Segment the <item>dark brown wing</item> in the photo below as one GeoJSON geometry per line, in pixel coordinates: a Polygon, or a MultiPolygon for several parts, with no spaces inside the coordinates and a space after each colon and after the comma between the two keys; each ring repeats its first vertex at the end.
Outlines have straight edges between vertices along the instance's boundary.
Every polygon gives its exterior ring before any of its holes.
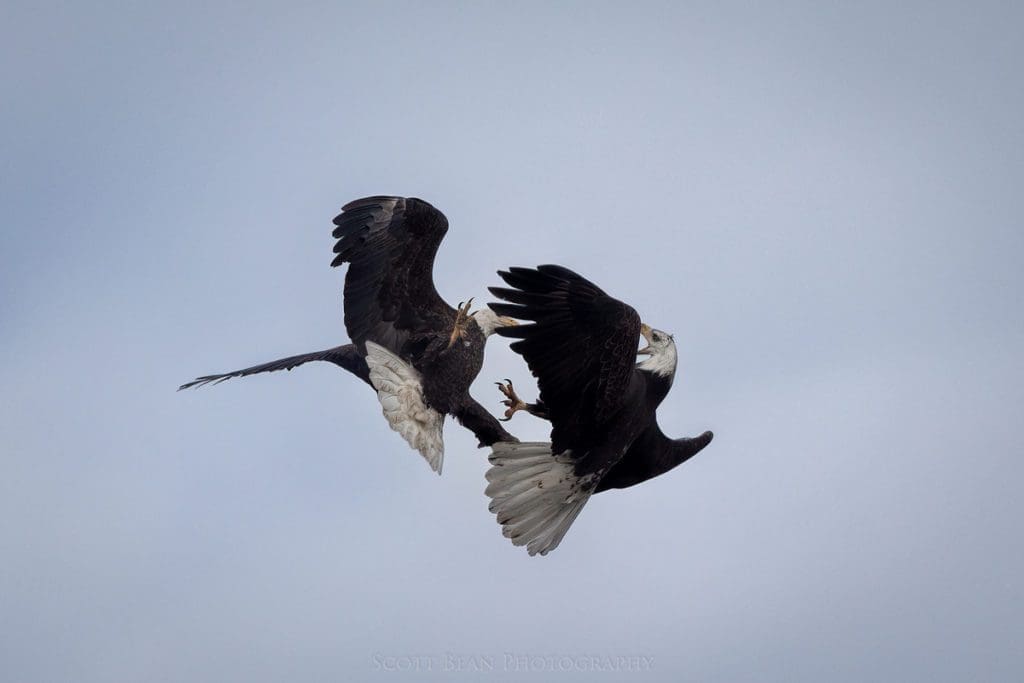
{"type": "Polygon", "coordinates": [[[540,397],[552,421],[552,451],[557,454],[571,448],[580,456],[601,439],[602,427],[621,406],[633,372],[640,333],[640,318],[632,307],[608,295],[585,278],[561,266],[543,265],[535,269],[513,268],[499,274],[512,288],[490,288],[492,293],[510,303],[489,304],[497,314],[534,322],[526,325],[498,329],[500,335],[520,339],[510,346],[524,357],[538,382],[540,397]]]}
{"type": "Polygon", "coordinates": [[[662,433],[656,421],[652,420],[649,426],[633,443],[624,455],[603,477],[594,492],[598,492],[612,488],[625,488],[642,482],[669,471],[698,453],[712,441],[713,433],[709,430],[696,437],[690,438],[671,439],[662,433]]]}
{"type": "Polygon", "coordinates": [[[235,377],[242,377],[260,373],[282,370],[288,370],[311,361],[326,361],[331,362],[351,372],[369,384],[369,371],[363,356],[358,352],[353,344],[347,344],[341,346],[321,351],[292,356],[228,373],[198,377],[194,380],[180,386],[179,390],[203,386],[209,383],[219,383],[235,377]]]}
{"type": "Polygon", "coordinates": [[[431,205],[419,199],[377,196],[365,198],[348,203],[334,220],[335,257],[332,266],[349,263],[344,290],[345,325],[352,341],[365,353],[365,341],[371,340],[398,354],[411,336],[438,334],[450,329],[456,313],[437,293],[432,276],[434,257],[449,226],[446,217],[431,205]]]}

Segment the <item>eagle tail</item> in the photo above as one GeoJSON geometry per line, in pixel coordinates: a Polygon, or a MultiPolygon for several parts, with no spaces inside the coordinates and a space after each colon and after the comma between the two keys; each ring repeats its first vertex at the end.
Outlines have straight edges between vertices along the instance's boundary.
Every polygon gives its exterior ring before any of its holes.
{"type": "Polygon", "coordinates": [[[518,546],[526,545],[530,555],[545,554],[557,547],[591,495],[592,487],[584,486],[589,482],[575,474],[573,463],[568,458],[551,455],[551,444],[542,442],[511,443],[499,442],[494,445],[489,460],[492,466],[485,475],[489,483],[484,493],[492,499],[488,509],[496,515],[505,536],[518,546]]]}

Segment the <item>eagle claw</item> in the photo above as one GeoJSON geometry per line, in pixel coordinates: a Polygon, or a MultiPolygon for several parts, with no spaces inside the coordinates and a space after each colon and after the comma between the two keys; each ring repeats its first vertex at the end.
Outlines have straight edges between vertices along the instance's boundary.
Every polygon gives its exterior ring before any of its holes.
{"type": "Polygon", "coordinates": [[[510,379],[506,378],[505,383],[499,382],[494,382],[499,388],[499,390],[507,399],[500,402],[508,408],[504,414],[504,418],[499,418],[499,421],[509,421],[515,413],[528,408],[527,404],[519,398],[515,392],[513,385],[510,379]]]}
{"type": "Polygon", "coordinates": [[[474,298],[470,298],[468,301],[459,303],[453,328],[447,345],[445,351],[450,350],[458,340],[466,336],[469,322],[474,316],[469,312],[474,298]]]}

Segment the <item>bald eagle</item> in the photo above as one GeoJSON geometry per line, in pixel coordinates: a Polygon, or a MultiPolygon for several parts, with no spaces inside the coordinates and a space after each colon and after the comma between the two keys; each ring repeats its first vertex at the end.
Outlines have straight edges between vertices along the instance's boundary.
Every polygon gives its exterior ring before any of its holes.
{"type": "Polygon", "coordinates": [[[694,438],[670,439],[658,427],[655,412],[672,385],[678,356],[672,336],[642,323],[636,311],[573,271],[557,265],[542,265],[535,269],[513,268],[498,273],[511,288],[494,287],[489,291],[506,302],[489,305],[496,313],[533,323],[499,330],[500,335],[518,339],[510,348],[523,356],[538,382],[540,401],[526,405],[508,384],[501,389],[508,396],[506,418],[522,409],[551,421],[551,443],[495,443],[489,458],[486,493],[504,533],[516,545],[525,545],[530,555],[545,554],[557,546],[592,494],[610,489],[629,487],[666,472],[689,459],[709,444],[713,436],[709,430],[694,438]],[[640,335],[649,345],[637,351],[640,335]],[[637,364],[637,354],[648,356],[637,364]]]}
{"type": "Polygon", "coordinates": [[[351,343],[320,351],[297,355],[229,373],[203,376],[181,386],[179,390],[248,375],[297,367],[311,361],[329,361],[347,370],[374,387],[388,424],[425,458],[432,469],[440,474],[444,451],[442,428],[445,415],[451,415],[474,433],[483,447],[502,441],[517,441],[469,394],[469,387],[481,369],[486,339],[499,328],[517,323],[486,308],[470,312],[471,300],[453,309],[437,293],[432,276],[435,254],[449,226],[445,215],[422,199],[378,196],[348,202],[334,220],[335,257],[331,265],[349,264],[344,287],[344,321],[351,343]]]}

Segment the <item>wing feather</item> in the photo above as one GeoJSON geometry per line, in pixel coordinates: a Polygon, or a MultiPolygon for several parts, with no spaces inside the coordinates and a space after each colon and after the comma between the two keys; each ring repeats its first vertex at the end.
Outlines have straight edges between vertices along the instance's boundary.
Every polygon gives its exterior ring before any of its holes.
{"type": "Polygon", "coordinates": [[[356,200],[345,205],[334,220],[335,256],[331,266],[349,264],[344,291],[346,328],[352,341],[365,353],[365,341],[371,340],[398,354],[412,335],[436,333],[445,329],[454,320],[455,312],[437,293],[432,274],[436,252],[448,228],[447,218],[427,202],[413,198],[375,196],[356,200]]]}
{"type": "Polygon", "coordinates": [[[361,355],[357,352],[351,343],[330,349],[287,357],[243,369],[221,374],[202,376],[180,386],[179,390],[203,386],[210,383],[217,384],[235,377],[242,377],[260,373],[284,370],[289,370],[311,361],[326,361],[331,362],[351,372],[369,384],[369,371],[361,355]]]}

